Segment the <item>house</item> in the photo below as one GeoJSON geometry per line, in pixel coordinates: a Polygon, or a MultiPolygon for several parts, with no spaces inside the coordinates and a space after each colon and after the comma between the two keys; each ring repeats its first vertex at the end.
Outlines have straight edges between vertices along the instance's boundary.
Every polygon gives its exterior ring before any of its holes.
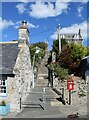
{"type": "Polygon", "coordinates": [[[82,45],[83,37],[82,36],[81,29],[79,29],[77,33],[61,33],[60,30],[60,24],[59,24],[57,29],[56,32],[56,40],[59,40],[59,46],[58,44],[59,50],[59,52],[61,52],[62,46],[61,42],[62,44],[61,40],[64,39],[70,44],[73,43],[79,44],[78,43],[82,45]]]}
{"type": "Polygon", "coordinates": [[[73,33],[67,34],[69,33],[64,34],[60,34],[60,38],[63,39],[64,39],[69,43],[73,43],[71,42],[78,43],[82,44],[83,37],[82,36],[80,28],[78,32],[79,33],[73,33]]]}
{"type": "Polygon", "coordinates": [[[85,79],[88,79],[85,77],[89,76],[89,56],[85,56],[87,57],[82,58],[79,68],[81,76],[85,79]]]}
{"type": "Polygon", "coordinates": [[[16,40],[8,42],[1,42],[0,45],[0,78],[0,101],[4,100],[11,105],[10,106],[11,111],[15,111],[19,112],[20,108],[20,98],[21,96],[23,101],[24,100],[26,99],[27,92],[30,91],[31,87],[32,87],[31,84],[33,77],[31,76],[33,76],[30,56],[29,45],[29,31],[27,26],[27,22],[25,21],[22,22],[22,26],[20,26],[18,30],[19,36],[18,40],[16,40]]]}

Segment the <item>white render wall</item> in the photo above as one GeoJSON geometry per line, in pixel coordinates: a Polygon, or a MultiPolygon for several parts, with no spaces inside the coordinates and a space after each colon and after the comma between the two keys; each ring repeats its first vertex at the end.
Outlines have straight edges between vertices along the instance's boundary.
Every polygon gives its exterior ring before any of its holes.
{"type": "Polygon", "coordinates": [[[31,87],[32,75],[32,71],[31,62],[29,48],[25,43],[21,46],[23,47],[21,48],[17,58],[16,63],[14,68],[14,72],[15,76],[14,78],[8,78],[8,87],[9,85],[8,90],[8,100],[10,103],[11,107],[11,111],[17,111],[17,113],[20,109],[20,91],[21,93],[22,98],[23,102],[25,100],[27,95],[27,91],[30,91],[31,87]]]}

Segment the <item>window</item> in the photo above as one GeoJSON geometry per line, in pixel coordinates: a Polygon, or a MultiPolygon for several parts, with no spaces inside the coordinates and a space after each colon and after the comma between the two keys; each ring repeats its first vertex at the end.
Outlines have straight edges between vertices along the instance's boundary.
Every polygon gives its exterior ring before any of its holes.
{"type": "Polygon", "coordinates": [[[0,80],[0,95],[6,95],[6,81],[4,80],[0,80]]]}

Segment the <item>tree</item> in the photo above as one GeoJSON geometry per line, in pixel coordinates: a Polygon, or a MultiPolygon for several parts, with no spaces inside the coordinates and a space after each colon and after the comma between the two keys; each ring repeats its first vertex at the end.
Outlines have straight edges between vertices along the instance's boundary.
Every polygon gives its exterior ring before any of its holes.
{"type": "Polygon", "coordinates": [[[33,66],[35,73],[34,73],[36,76],[37,77],[38,68],[41,61],[44,57],[45,55],[45,50],[46,50],[48,45],[46,43],[42,42],[38,42],[33,44],[32,43],[29,47],[31,56],[31,63],[33,66]],[[38,47],[39,48],[39,52],[37,54],[36,51],[37,49],[35,48],[38,47]]]}
{"type": "Polygon", "coordinates": [[[53,42],[52,51],[56,53],[56,60],[60,59],[59,58],[59,41],[58,40],[54,40],[53,42]]]}
{"type": "Polygon", "coordinates": [[[64,46],[65,47],[67,44],[68,46],[68,41],[67,43],[66,39],[62,38],[61,40],[61,44],[62,50],[64,46]]]}
{"type": "Polygon", "coordinates": [[[45,54],[45,50],[46,50],[48,45],[46,43],[42,42],[38,42],[33,44],[32,43],[29,47],[31,56],[31,63],[33,63],[34,56],[35,54],[35,61],[35,65],[36,67],[38,62],[39,63],[41,58],[42,60],[45,54]],[[36,56],[35,53],[36,51],[36,47],[37,45],[40,49],[40,51],[36,56]]]}
{"type": "Polygon", "coordinates": [[[78,68],[80,64],[81,59],[87,55],[87,49],[81,45],[80,44],[76,44],[72,43],[72,44],[65,46],[62,51],[60,55],[60,60],[63,65],[68,68],[69,68],[70,71],[76,73],[78,68]]]}
{"type": "MultiPolygon", "coordinates": [[[[60,59],[59,58],[59,40],[54,40],[53,42],[52,51],[56,53],[56,60],[60,59]]],[[[62,48],[68,44],[66,40],[62,38],[61,41],[61,48],[64,49],[62,48]]]]}
{"type": "Polygon", "coordinates": [[[33,44],[34,47],[38,46],[40,48],[44,50],[46,50],[48,46],[48,44],[44,42],[38,42],[33,44]]]}

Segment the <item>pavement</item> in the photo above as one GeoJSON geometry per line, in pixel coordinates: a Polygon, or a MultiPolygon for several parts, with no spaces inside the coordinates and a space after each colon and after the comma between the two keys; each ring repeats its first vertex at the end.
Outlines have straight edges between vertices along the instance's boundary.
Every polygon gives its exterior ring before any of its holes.
{"type": "MultiPolygon", "coordinates": [[[[85,103],[82,105],[74,103],[75,104],[67,105],[69,104],[63,105],[62,102],[58,101],[59,100],[55,98],[60,98],[61,96],[61,94],[59,95],[54,92],[51,87],[47,87],[48,81],[45,76],[46,74],[47,76],[47,72],[45,66],[45,61],[48,58],[44,58],[45,60],[43,60],[38,71],[38,76],[40,76],[35,83],[35,88],[31,90],[31,93],[28,93],[27,99],[24,101],[23,102],[29,103],[29,101],[31,101],[36,103],[38,104],[29,105],[25,106],[20,113],[11,113],[6,116],[2,117],[5,118],[67,118],[68,115],[72,114],[76,114],[78,111],[80,118],[86,118],[87,116],[87,115],[86,111],[87,107],[85,103]],[[43,89],[44,87],[45,89],[45,109],[43,110],[41,106],[40,105],[40,104],[42,100],[43,95],[42,92],[43,89]],[[38,92],[39,93],[37,93],[34,92],[38,92]],[[30,94],[33,93],[35,94],[30,94]],[[40,94],[39,92],[40,92],[41,92],[40,94]],[[44,69],[46,70],[43,70],[44,69]]],[[[61,86],[59,84],[58,89],[61,93],[60,88],[61,86]]],[[[77,101],[77,96],[75,96],[76,100],[75,98],[74,101],[77,101]]],[[[68,93],[65,94],[68,96],[68,93]]],[[[87,100],[85,99],[84,99],[85,101],[87,100]]],[[[47,55],[45,56],[47,57],[47,55]]],[[[41,105],[43,105],[42,103],[41,105]]]]}
{"type": "Polygon", "coordinates": [[[15,114],[11,113],[9,114],[4,118],[39,118],[40,115],[40,118],[54,118],[59,117],[57,118],[62,117],[64,118],[65,116],[61,111],[58,106],[63,106],[61,102],[59,102],[56,98],[60,97],[51,89],[53,88],[47,87],[47,81],[45,78],[44,82],[45,81],[44,83],[42,79],[42,82],[40,79],[40,86],[35,85],[37,86],[30,92],[35,92],[33,93],[38,92],[38,93],[43,91],[41,90],[45,87],[46,92],[44,93],[46,93],[45,96],[45,102],[46,102],[45,106],[45,110],[42,109],[38,103],[39,103],[43,96],[42,95],[44,94],[28,94],[27,98],[25,102],[28,103],[30,101],[34,101],[38,104],[36,105],[35,105],[28,107],[23,108],[23,110],[19,113],[17,114],[13,113],[15,114]]]}

